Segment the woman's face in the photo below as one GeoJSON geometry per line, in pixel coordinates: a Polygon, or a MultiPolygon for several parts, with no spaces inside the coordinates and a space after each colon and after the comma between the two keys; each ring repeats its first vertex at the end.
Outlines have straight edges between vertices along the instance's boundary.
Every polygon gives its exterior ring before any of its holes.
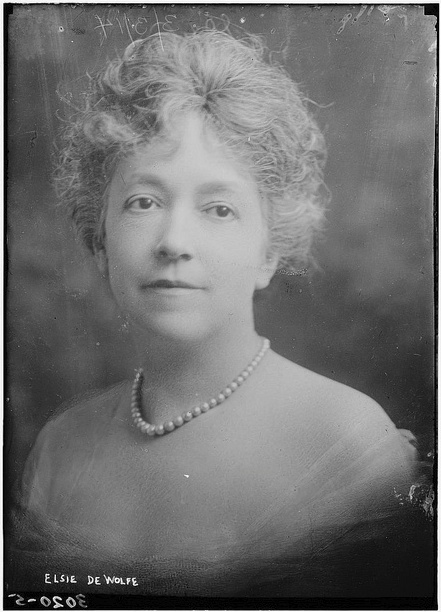
{"type": "Polygon", "coordinates": [[[108,275],[112,291],[120,307],[141,327],[166,336],[199,340],[226,330],[232,332],[240,326],[253,325],[252,300],[254,291],[265,287],[269,283],[275,267],[267,262],[267,231],[256,184],[225,151],[196,115],[188,115],[178,122],[174,131],[176,146],[170,147],[170,140],[146,145],[121,161],[116,170],[108,192],[108,205],[105,223],[105,251],[97,254],[99,265],[108,275]]]}

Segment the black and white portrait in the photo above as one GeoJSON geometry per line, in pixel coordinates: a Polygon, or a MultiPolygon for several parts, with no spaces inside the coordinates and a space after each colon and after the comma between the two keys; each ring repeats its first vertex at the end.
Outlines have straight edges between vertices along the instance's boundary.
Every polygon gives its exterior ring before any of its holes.
{"type": "Polygon", "coordinates": [[[7,364],[5,426],[5,607],[131,608],[184,607],[266,607],[331,607],[350,600],[350,608],[398,606],[433,609],[435,602],[432,458],[434,453],[434,313],[433,234],[436,53],[436,18],[424,5],[299,5],[19,4],[7,6],[7,364]]]}

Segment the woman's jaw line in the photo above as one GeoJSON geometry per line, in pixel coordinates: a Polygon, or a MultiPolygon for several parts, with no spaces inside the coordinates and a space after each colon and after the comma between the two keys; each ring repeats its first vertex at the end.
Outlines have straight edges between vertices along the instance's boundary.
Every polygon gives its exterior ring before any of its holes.
{"type": "Polygon", "coordinates": [[[230,320],[228,326],[224,325],[216,329],[199,331],[191,334],[187,329],[164,331],[142,326],[135,322],[130,321],[130,327],[139,358],[148,369],[155,368],[155,364],[165,361],[169,364],[176,361],[178,365],[190,366],[190,362],[203,363],[207,355],[207,351],[211,354],[218,352],[224,355],[237,353],[246,352],[248,346],[255,347],[258,336],[254,326],[254,318],[252,314],[246,319],[240,317],[235,322],[233,316],[230,320]],[[183,364],[182,356],[187,364],[183,364]]]}

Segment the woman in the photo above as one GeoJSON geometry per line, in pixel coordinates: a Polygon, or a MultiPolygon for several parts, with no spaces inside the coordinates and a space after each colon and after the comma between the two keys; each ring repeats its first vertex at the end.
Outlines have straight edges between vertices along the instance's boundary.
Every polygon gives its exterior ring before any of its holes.
{"type": "Polygon", "coordinates": [[[308,260],[313,237],[321,229],[325,196],[321,177],[325,157],[324,142],[295,85],[281,68],[264,62],[264,50],[256,40],[239,41],[224,32],[202,31],[189,35],[163,34],[133,43],[121,58],[112,62],[93,80],[86,108],[76,116],[65,134],[65,147],[58,175],[58,189],[86,246],[90,249],[121,311],[129,319],[138,347],[139,369],[133,379],[75,402],[44,427],[28,460],[23,481],[17,548],[25,582],[42,588],[43,574],[74,575],[82,591],[209,596],[346,596],[374,597],[415,594],[412,568],[403,564],[400,536],[403,497],[417,477],[414,448],[373,400],[354,390],[306,370],[271,351],[267,340],[258,337],[253,324],[253,294],[266,287],[278,269],[296,270],[308,260]],[[125,587],[102,576],[132,577],[125,587]]]}

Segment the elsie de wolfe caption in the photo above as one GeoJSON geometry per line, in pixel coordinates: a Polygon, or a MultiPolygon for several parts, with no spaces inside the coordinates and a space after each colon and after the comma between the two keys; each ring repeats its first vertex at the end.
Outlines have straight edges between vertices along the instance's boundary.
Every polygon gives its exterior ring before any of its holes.
{"type": "Polygon", "coordinates": [[[75,575],[63,574],[54,574],[44,573],[44,582],[47,584],[71,584],[104,585],[123,585],[139,586],[138,579],[135,577],[124,577],[112,575],[102,574],[98,576],[93,576],[89,575],[79,578],[75,575]]]}

